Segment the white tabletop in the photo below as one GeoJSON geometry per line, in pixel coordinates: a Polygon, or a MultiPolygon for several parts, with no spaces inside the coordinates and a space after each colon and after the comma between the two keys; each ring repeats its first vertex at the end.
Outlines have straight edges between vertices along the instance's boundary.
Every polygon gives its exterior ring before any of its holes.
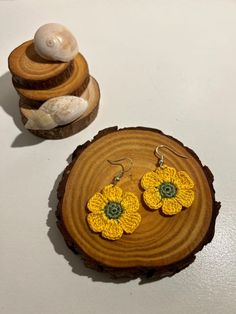
{"type": "Polygon", "coordinates": [[[0,214],[0,314],[71,314],[75,313],[108,314],[152,313],[171,314],[181,313],[185,314],[229,314],[236,312],[235,298],[236,294],[236,213],[236,140],[236,2],[231,0],[138,0],[134,1],[96,0],[38,1],[0,0],[0,135],[1,139],[0,214]],[[216,223],[215,238],[197,256],[194,263],[173,277],[141,285],[139,279],[124,283],[111,281],[108,276],[86,268],[78,257],[69,250],[56,226],[55,212],[56,202],[56,190],[59,180],[59,176],[67,164],[67,159],[77,146],[92,138],[101,129],[116,125],[121,126],[143,126],[157,128],[181,141],[196,152],[204,164],[208,165],[215,177],[216,199],[222,202],[222,207],[216,223]],[[49,22],[57,22],[66,25],[77,37],[81,51],[88,61],[90,72],[99,82],[102,94],[100,109],[97,119],[83,131],[69,138],[61,140],[42,140],[32,135],[22,127],[18,110],[18,97],[12,86],[6,58],[14,48],[32,37],[39,26],[49,22]]]}

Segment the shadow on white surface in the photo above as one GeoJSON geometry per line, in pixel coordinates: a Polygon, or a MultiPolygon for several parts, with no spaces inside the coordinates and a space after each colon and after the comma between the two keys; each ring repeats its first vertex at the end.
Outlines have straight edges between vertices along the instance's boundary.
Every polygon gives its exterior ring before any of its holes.
{"type": "Polygon", "coordinates": [[[48,214],[47,225],[49,227],[48,236],[53,245],[56,252],[60,255],[64,256],[71,268],[72,272],[80,276],[85,276],[92,279],[93,281],[108,282],[118,283],[122,283],[126,282],[130,280],[130,278],[114,279],[110,277],[108,273],[103,272],[99,272],[95,270],[86,267],[81,257],[77,253],[72,251],[66,244],[63,237],[58,228],[57,225],[56,211],[58,202],[57,197],[57,189],[60,182],[62,178],[62,172],[56,180],[53,188],[50,194],[48,204],[51,209],[48,214]]]}
{"type": "Polygon", "coordinates": [[[21,132],[14,140],[12,144],[11,143],[11,147],[21,147],[35,145],[40,143],[44,140],[35,136],[25,129],[21,120],[19,111],[19,107],[18,102],[19,102],[19,98],[12,85],[11,76],[10,72],[6,72],[5,74],[0,77],[0,105],[7,114],[12,117],[14,122],[17,127],[21,132]]]}

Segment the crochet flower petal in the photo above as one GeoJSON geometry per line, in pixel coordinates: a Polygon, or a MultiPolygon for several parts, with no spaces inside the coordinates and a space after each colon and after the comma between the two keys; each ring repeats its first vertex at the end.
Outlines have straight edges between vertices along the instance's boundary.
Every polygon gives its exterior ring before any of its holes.
{"type": "Polygon", "coordinates": [[[158,176],[160,181],[163,182],[173,182],[173,178],[175,177],[176,173],[176,169],[172,167],[164,166],[162,167],[158,167],[156,170],[156,172],[158,176]]]}
{"type": "Polygon", "coordinates": [[[169,215],[174,215],[180,212],[182,208],[182,205],[174,198],[165,198],[164,200],[163,198],[163,203],[162,210],[164,214],[169,215]]]}
{"type": "Polygon", "coordinates": [[[133,212],[135,213],[124,213],[119,220],[119,222],[121,226],[126,233],[133,233],[140,223],[141,219],[141,217],[139,213],[133,212]]]}
{"type": "Polygon", "coordinates": [[[120,203],[122,199],[122,193],[123,193],[121,188],[117,186],[111,184],[109,185],[104,187],[102,191],[103,195],[111,202],[115,202],[120,203]]]}
{"type": "Polygon", "coordinates": [[[139,201],[137,197],[137,196],[130,192],[126,192],[124,195],[122,200],[121,203],[122,208],[127,212],[133,212],[138,211],[139,207],[139,201]]]}
{"type": "Polygon", "coordinates": [[[111,219],[109,220],[108,220],[106,225],[103,231],[102,232],[102,236],[110,240],[117,240],[121,238],[123,234],[123,230],[121,226],[117,220],[111,219]]]}
{"type": "Polygon", "coordinates": [[[173,182],[173,180],[176,174],[176,169],[172,167],[164,166],[162,167],[160,167],[156,169],[156,172],[161,179],[162,177],[162,181],[167,182],[173,182]]]}
{"type": "Polygon", "coordinates": [[[159,178],[157,173],[153,171],[152,171],[144,174],[141,180],[141,185],[144,190],[146,190],[150,188],[154,188],[160,185],[161,183],[160,178],[159,178]]]}
{"type": "Polygon", "coordinates": [[[106,205],[108,201],[101,193],[98,192],[93,195],[88,202],[87,206],[90,211],[94,213],[97,213],[101,211],[106,205]]]}
{"type": "Polygon", "coordinates": [[[89,225],[91,229],[95,232],[102,232],[106,225],[107,221],[107,219],[105,218],[103,213],[90,213],[89,215],[88,213],[87,220],[89,225]]]}
{"type": "Polygon", "coordinates": [[[187,190],[181,189],[177,191],[176,199],[182,206],[186,207],[186,208],[191,206],[194,200],[194,191],[190,190],[187,190]]]}
{"type": "Polygon", "coordinates": [[[190,189],[194,187],[194,183],[188,174],[184,171],[179,171],[176,175],[174,179],[174,183],[176,184],[179,189],[190,189]]]}
{"type": "Polygon", "coordinates": [[[154,210],[159,208],[163,205],[162,204],[161,196],[158,190],[154,188],[147,189],[149,190],[144,191],[143,196],[144,201],[149,208],[154,210]]]}

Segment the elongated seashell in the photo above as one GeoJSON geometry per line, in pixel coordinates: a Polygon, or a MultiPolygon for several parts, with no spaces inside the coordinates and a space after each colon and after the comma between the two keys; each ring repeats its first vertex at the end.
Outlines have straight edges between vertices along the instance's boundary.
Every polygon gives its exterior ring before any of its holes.
{"type": "Polygon", "coordinates": [[[31,114],[30,117],[25,125],[26,128],[36,130],[49,130],[54,128],[60,125],[64,125],[69,123],[75,120],[81,116],[86,110],[88,106],[88,102],[81,97],[71,96],[61,96],[55,97],[50,99],[43,103],[43,105],[37,110],[31,110],[31,114]]]}
{"type": "Polygon", "coordinates": [[[67,28],[60,24],[53,23],[49,23],[42,26],[36,31],[34,38],[34,44],[36,52],[44,59],[58,61],[67,62],[71,60],[75,57],[78,52],[78,46],[77,42],[75,38],[72,34],[67,28]]]}

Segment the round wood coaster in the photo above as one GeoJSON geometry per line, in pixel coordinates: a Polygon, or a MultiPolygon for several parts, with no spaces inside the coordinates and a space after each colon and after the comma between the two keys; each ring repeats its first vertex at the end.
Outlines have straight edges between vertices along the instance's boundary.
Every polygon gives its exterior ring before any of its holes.
{"type": "Polygon", "coordinates": [[[58,189],[58,225],[68,245],[73,251],[80,252],[85,260],[87,265],[103,271],[107,271],[117,277],[130,277],[145,276],[158,278],[172,275],[189,265],[195,259],[195,253],[202,249],[204,245],[211,241],[214,234],[215,220],[221,204],[215,201],[215,194],[213,186],[213,177],[209,169],[202,165],[196,154],[177,140],[163,134],[160,130],[145,128],[128,128],[119,130],[115,127],[102,131],[90,142],[78,147],[74,153],[72,161],[66,169],[58,189]],[[110,165],[106,160],[115,160],[127,157],[133,159],[133,166],[129,173],[126,173],[118,184],[123,190],[135,193],[140,201],[140,212],[142,219],[138,228],[130,235],[124,234],[120,240],[112,241],[103,238],[97,233],[92,232],[87,223],[87,202],[96,192],[100,192],[104,186],[109,184],[120,169],[119,167],[110,165]],[[174,167],[178,170],[183,170],[189,173],[195,184],[195,199],[191,207],[174,216],[164,216],[160,210],[150,211],[141,199],[143,191],[140,185],[140,179],[146,172],[155,170],[157,163],[157,159],[154,153],[155,148],[162,144],[166,145],[188,158],[186,159],[180,158],[168,150],[164,151],[166,165],[174,167]]]}
{"type": "MultiPolygon", "coordinates": [[[[37,136],[44,138],[51,139],[60,139],[68,137],[80,131],[86,127],[96,118],[99,106],[100,94],[99,86],[97,82],[94,78],[90,77],[90,79],[87,87],[80,97],[88,101],[88,107],[84,114],[77,119],[71,123],[66,125],[60,126],[50,130],[33,130],[27,129],[32,133],[37,136]]],[[[32,107],[25,104],[21,98],[20,101],[20,112],[24,125],[31,116],[33,111],[32,107]]]]}

